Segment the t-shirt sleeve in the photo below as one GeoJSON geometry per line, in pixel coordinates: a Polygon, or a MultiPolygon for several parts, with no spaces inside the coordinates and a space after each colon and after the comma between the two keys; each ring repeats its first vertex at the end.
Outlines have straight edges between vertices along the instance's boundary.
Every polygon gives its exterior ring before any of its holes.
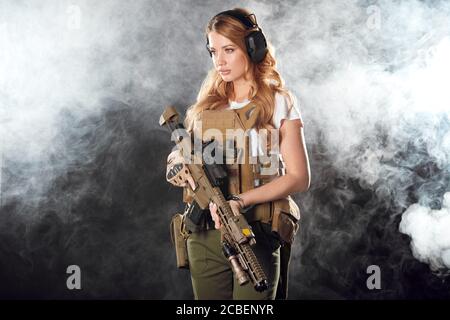
{"type": "Polygon", "coordinates": [[[283,118],[284,119],[292,120],[296,119],[300,119],[301,125],[303,127],[303,123],[298,105],[297,100],[295,96],[293,98],[293,106],[289,111],[288,98],[283,95],[277,92],[275,96],[275,107],[273,117],[273,124],[276,129],[280,129],[283,118]]]}

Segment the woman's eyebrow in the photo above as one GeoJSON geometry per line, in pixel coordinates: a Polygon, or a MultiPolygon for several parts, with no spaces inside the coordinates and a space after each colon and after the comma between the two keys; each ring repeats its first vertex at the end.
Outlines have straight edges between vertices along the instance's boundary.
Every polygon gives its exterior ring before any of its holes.
{"type": "MultiPolygon", "coordinates": [[[[228,44],[224,46],[221,47],[224,48],[230,46],[235,46],[232,44],[228,44]]],[[[214,47],[210,47],[210,49],[216,49],[214,47]]]]}

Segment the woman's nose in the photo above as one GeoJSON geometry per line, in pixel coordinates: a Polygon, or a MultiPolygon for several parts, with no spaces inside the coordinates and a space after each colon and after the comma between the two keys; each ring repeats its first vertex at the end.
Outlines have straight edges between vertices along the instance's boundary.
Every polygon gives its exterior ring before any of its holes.
{"type": "Polygon", "coordinates": [[[224,54],[220,52],[218,53],[217,54],[217,63],[218,65],[222,65],[226,63],[224,56],[224,54]]]}

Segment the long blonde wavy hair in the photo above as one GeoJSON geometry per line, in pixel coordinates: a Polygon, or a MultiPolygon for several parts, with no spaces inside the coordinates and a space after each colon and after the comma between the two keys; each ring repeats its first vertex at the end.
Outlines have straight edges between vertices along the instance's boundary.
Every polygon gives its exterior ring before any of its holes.
{"type": "MultiPolygon", "coordinates": [[[[267,40],[268,51],[264,59],[260,62],[256,64],[251,61],[247,53],[244,37],[257,29],[248,29],[239,21],[229,16],[224,15],[220,15],[211,19],[207,25],[205,32],[207,37],[210,32],[214,31],[229,39],[246,53],[246,62],[245,75],[250,68],[253,76],[249,99],[260,107],[260,112],[255,127],[258,131],[261,127],[269,130],[273,128],[271,121],[274,112],[275,102],[275,93],[278,92],[282,94],[287,98],[289,110],[293,105],[294,99],[292,95],[288,90],[284,88],[284,81],[276,69],[276,61],[274,57],[274,48],[267,40]]],[[[202,84],[198,94],[196,103],[190,106],[187,111],[185,121],[185,126],[190,133],[193,128],[193,123],[197,115],[205,110],[215,110],[228,104],[233,92],[233,83],[224,81],[214,66],[208,73],[202,84]]],[[[233,10],[237,11],[244,15],[249,15],[252,13],[247,10],[242,8],[234,8],[233,10]]]]}

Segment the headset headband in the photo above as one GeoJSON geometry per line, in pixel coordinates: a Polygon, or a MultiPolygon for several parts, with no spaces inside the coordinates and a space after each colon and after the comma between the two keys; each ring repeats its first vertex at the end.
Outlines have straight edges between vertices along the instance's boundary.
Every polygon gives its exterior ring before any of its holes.
{"type": "Polygon", "coordinates": [[[221,12],[214,16],[214,18],[221,15],[225,15],[230,16],[238,20],[245,26],[249,29],[259,27],[256,21],[256,16],[252,13],[248,15],[245,15],[237,11],[233,10],[229,10],[221,12]],[[249,18],[249,17],[253,16],[255,23],[249,18]]]}

